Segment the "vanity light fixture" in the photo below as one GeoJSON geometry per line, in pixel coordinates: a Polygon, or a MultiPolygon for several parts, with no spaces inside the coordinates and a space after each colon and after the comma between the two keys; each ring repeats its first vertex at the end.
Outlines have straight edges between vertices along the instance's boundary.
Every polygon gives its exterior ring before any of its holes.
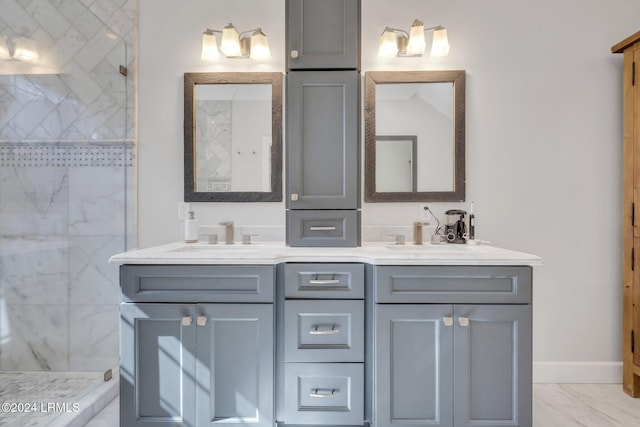
{"type": "Polygon", "coordinates": [[[431,57],[443,57],[448,55],[449,51],[447,32],[446,28],[440,25],[432,27],[424,28],[423,22],[416,19],[412,25],[409,34],[403,30],[389,27],[385,28],[380,38],[379,43],[378,56],[384,58],[389,58],[397,56],[422,56],[426,50],[425,31],[434,30],[431,51],[431,57]]]}
{"type": "Polygon", "coordinates": [[[209,61],[216,60],[220,57],[219,50],[228,58],[250,58],[260,62],[271,58],[270,50],[267,36],[262,32],[261,28],[252,29],[239,34],[236,30],[234,26],[230,23],[221,30],[208,29],[203,32],[201,59],[209,61]],[[218,50],[216,33],[221,33],[221,38],[220,47],[218,50]]]}

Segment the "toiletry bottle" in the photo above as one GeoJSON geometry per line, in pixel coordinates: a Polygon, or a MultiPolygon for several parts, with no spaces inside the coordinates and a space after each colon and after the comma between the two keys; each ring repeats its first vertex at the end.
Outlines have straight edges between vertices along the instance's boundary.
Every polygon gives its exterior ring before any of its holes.
{"type": "Polygon", "coordinates": [[[475,224],[474,205],[472,201],[471,204],[469,218],[469,226],[468,239],[470,240],[474,240],[475,238],[475,224]]]}
{"type": "Polygon", "coordinates": [[[185,220],[184,233],[185,231],[184,241],[187,243],[194,243],[198,242],[198,220],[195,219],[195,215],[194,211],[188,211],[189,219],[185,220]]]}

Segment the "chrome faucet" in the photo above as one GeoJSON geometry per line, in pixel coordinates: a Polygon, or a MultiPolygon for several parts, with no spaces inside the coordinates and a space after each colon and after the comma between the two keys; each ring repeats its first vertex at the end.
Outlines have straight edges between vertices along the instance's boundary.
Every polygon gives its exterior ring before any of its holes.
{"type": "Polygon", "coordinates": [[[234,223],[231,221],[226,221],[228,222],[223,222],[219,224],[225,227],[225,244],[233,244],[234,242],[234,223]]]}

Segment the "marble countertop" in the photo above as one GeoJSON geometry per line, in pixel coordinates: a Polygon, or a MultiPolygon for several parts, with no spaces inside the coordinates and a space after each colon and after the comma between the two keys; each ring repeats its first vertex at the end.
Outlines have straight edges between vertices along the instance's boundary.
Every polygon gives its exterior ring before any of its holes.
{"type": "Polygon", "coordinates": [[[114,264],[197,265],[217,264],[232,265],[272,265],[284,262],[361,262],[376,265],[525,265],[533,266],[542,265],[542,259],[535,255],[509,250],[479,243],[474,245],[468,244],[460,245],[456,244],[392,245],[385,243],[364,243],[361,247],[346,248],[332,247],[328,248],[290,247],[281,242],[259,242],[248,245],[236,244],[232,245],[199,243],[189,244],[179,242],[143,249],[135,250],[115,255],[109,261],[114,264]]]}

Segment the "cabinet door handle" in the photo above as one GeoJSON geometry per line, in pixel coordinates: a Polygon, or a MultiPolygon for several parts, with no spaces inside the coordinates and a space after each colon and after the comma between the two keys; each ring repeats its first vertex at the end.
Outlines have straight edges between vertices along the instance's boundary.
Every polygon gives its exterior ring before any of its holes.
{"type": "Polygon", "coordinates": [[[443,318],[443,322],[446,327],[449,327],[453,325],[453,317],[446,316],[444,317],[443,318]]]}
{"type": "Polygon", "coordinates": [[[308,396],[313,397],[324,398],[329,397],[334,397],[339,390],[335,389],[312,389],[308,396]]]}
{"type": "Polygon", "coordinates": [[[460,326],[464,327],[468,327],[469,325],[469,318],[467,317],[459,317],[458,320],[460,326]]]}
{"type": "Polygon", "coordinates": [[[340,333],[340,330],[338,325],[313,325],[311,330],[310,328],[309,333],[309,334],[314,335],[331,335],[340,333]]]}
{"type": "Polygon", "coordinates": [[[199,316],[197,319],[197,325],[200,326],[205,326],[207,322],[207,317],[205,316],[199,316]]]}
{"type": "Polygon", "coordinates": [[[336,226],[311,226],[310,229],[310,231],[334,231],[337,229],[336,226]]]}
{"type": "Polygon", "coordinates": [[[184,316],[186,317],[182,317],[182,322],[181,320],[182,326],[190,326],[192,323],[192,317],[188,316],[184,316]]]}
{"type": "Polygon", "coordinates": [[[298,201],[299,199],[299,195],[296,193],[292,193],[290,196],[292,201],[298,201]]]}
{"type": "Polygon", "coordinates": [[[290,54],[291,58],[298,58],[299,54],[298,50],[291,50],[290,54]]]}
{"type": "Polygon", "coordinates": [[[340,284],[340,280],[338,279],[328,279],[324,280],[320,279],[311,279],[310,281],[309,279],[309,284],[321,285],[340,284]]]}

